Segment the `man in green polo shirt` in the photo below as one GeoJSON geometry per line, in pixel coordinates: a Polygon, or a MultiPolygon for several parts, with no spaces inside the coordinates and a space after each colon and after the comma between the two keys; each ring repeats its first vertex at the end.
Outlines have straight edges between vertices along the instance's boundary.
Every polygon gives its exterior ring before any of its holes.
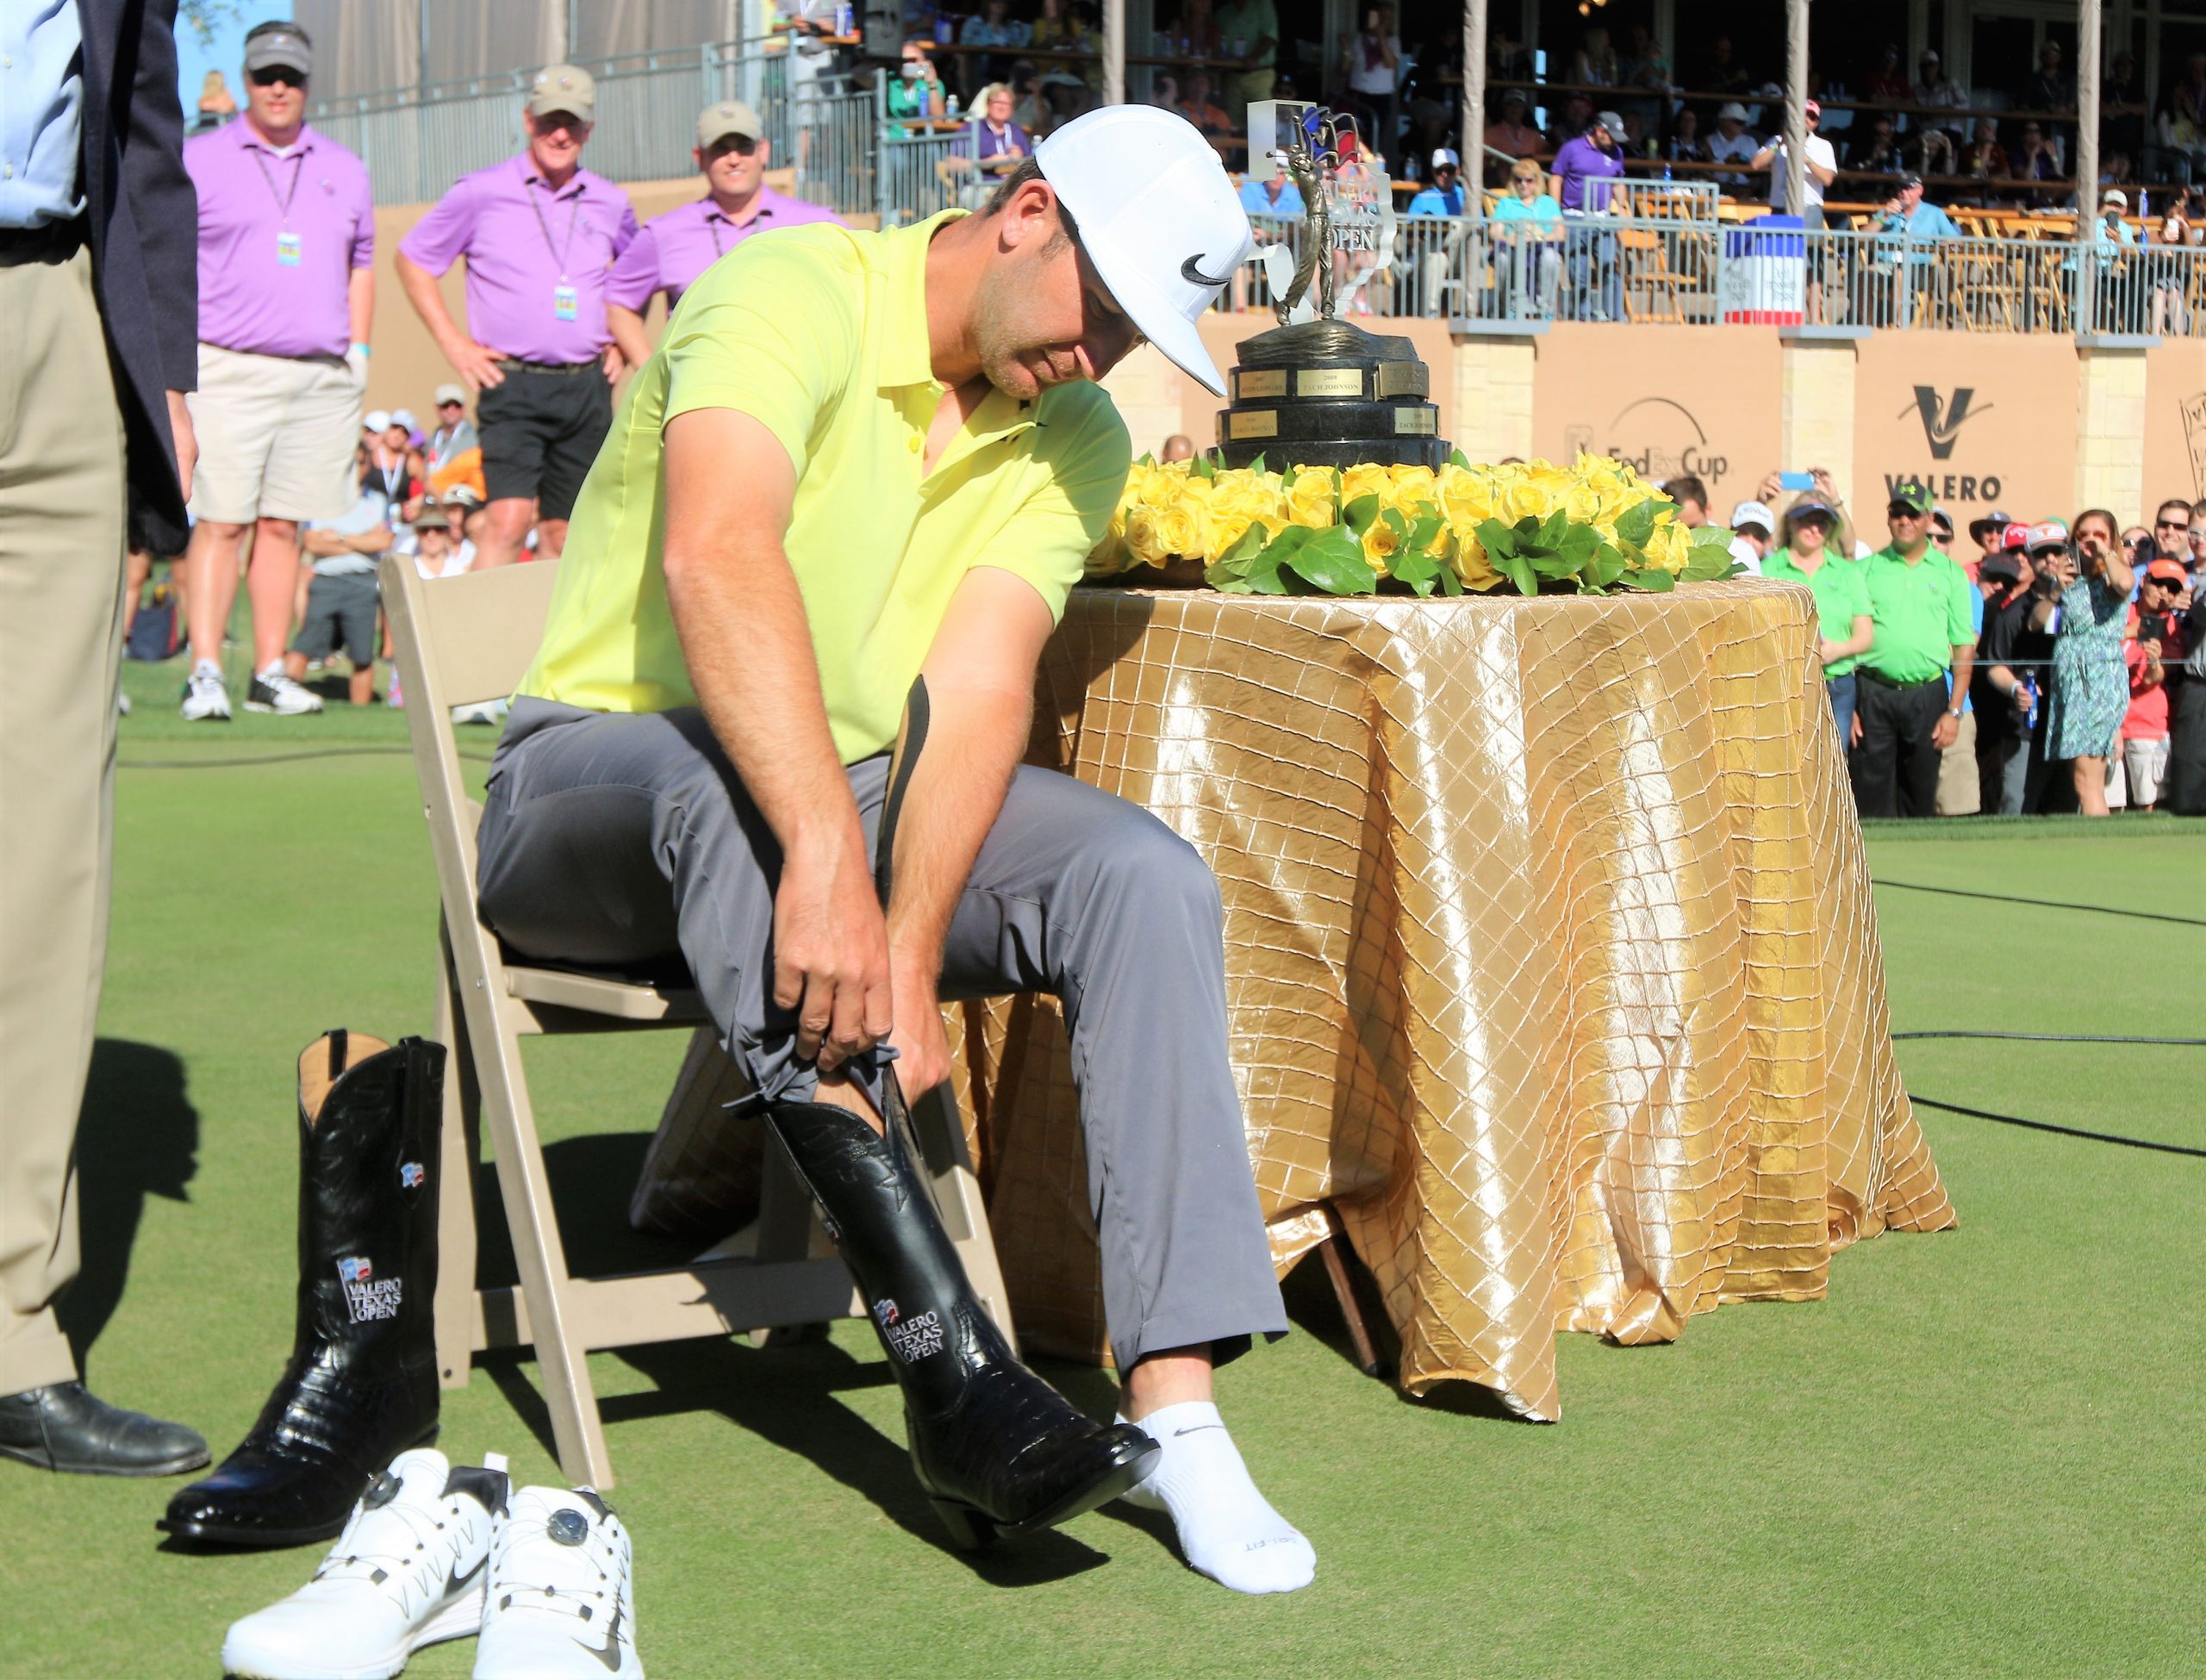
{"type": "Polygon", "coordinates": [[[957,1540],[1054,1524],[1117,1496],[1168,1512],[1189,1563],[1243,1592],[1293,1591],[1313,1577],[1313,1550],[1257,1493],[1212,1402],[1212,1366],[1285,1328],[1227,1049],[1220,894],[1200,856],[1150,813],[1067,777],[1023,766],[1038,662],[1088,552],[1106,532],[1131,462],[1126,430],[1095,380],[1144,338],[1217,393],[1224,385],[1195,327],[1253,246],[1249,222],[1213,151],[1183,118],[1148,107],[1109,107],[1061,128],[971,217],[955,211],[882,234],[820,224],[745,242],[689,289],[657,352],[635,376],[576,503],[540,653],[521,683],[493,767],[479,837],[481,912],[511,946],[539,960],[619,967],[681,957],[837,1238],[901,1386],[915,1471],[957,1540]],[[884,1111],[944,1082],[950,1067],[938,999],[1032,991],[1057,996],[1069,1029],[1123,1417],[1108,1428],[1086,1417],[1019,1362],[976,1299],[884,1111]],[[869,867],[907,694],[925,676],[932,726],[901,800],[893,893],[884,917],[869,867]]]}
{"type": "Polygon", "coordinates": [[[1886,511],[1892,541],[1862,562],[1873,625],[1872,644],[1857,668],[1858,708],[1851,773],[1858,808],[1862,818],[1932,817],[1942,753],[1957,738],[1961,701],[1971,676],[1975,640],[1970,581],[1960,566],[1930,544],[1932,501],[1918,484],[1904,483],[1894,491],[1886,511]]]}

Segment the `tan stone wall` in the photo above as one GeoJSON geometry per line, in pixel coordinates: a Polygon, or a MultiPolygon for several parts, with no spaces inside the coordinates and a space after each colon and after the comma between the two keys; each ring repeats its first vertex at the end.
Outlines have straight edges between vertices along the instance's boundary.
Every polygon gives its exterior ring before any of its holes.
{"type": "Polygon", "coordinates": [[[1855,485],[1856,354],[1851,342],[1795,341],[1781,346],[1779,421],[1777,450],[1780,470],[1804,471],[1822,468],[1842,488],[1855,485]]]}
{"type": "Polygon", "coordinates": [[[2144,486],[2147,502],[2176,496],[2195,501],[2206,500],[2206,341],[2177,340],[2157,345],[2146,352],[2144,486]]]}
{"type": "Polygon", "coordinates": [[[2079,349],[2077,416],[2076,507],[2109,508],[2127,524],[2145,500],[2144,469],[2147,367],[2142,349],[2079,349]]]}

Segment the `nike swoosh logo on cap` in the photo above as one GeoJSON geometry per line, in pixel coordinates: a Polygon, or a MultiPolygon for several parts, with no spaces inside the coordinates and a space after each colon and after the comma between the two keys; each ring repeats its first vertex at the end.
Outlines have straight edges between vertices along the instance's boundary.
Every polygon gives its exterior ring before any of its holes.
{"type": "Polygon", "coordinates": [[[1181,271],[1183,277],[1193,284],[1213,287],[1222,287],[1229,283],[1231,278],[1231,270],[1225,277],[1212,277],[1203,272],[1200,266],[1205,258],[1205,253],[1199,252],[1191,255],[1182,262],[1181,271]]]}
{"type": "Polygon", "coordinates": [[[588,1645],[580,1640],[575,1641],[582,1649],[595,1658],[609,1671],[617,1672],[622,1664],[618,1639],[622,1611],[617,1608],[614,1616],[608,1626],[605,1643],[602,1648],[588,1645]]]}

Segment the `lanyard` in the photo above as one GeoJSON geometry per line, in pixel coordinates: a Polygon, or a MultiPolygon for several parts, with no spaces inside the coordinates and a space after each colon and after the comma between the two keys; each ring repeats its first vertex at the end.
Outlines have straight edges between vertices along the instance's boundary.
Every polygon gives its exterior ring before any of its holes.
{"type": "MultiPolygon", "coordinates": [[[[707,212],[705,217],[705,224],[714,247],[716,258],[726,254],[720,228],[726,220],[716,208],[707,212]]],[[[754,213],[751,223],[743,224],[746,230],[759,218],[771,214],[771,205],[760,205],[754,213]]]]}
{"type": "Polygon", "coordinates": [[[537,196],[536,183],[533,180],[524,184],[528,199],[547,248],[559,267],[559,281],[563,285],[568,283],[568,259],[584,193],[579,190],[573,197],[564,243],[554,246],[546,215],[537,196]]]}
{"type": "Polygon", "coordinates": [[[253,157],[271,195],[277,203],[284,227],[288,229],[290,210],[296,192],[303,168],[304,151],[302,146],[296,150],[290,160],[294,165],[289,191],[279,192],[271,170],[261,148],[249,146],[245,148],[253,157]]]}

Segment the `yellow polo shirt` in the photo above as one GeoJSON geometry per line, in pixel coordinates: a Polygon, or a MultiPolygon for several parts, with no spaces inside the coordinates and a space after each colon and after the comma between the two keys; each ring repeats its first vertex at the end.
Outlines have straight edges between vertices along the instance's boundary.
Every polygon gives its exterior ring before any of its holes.
{"type": "Polygon", "coordinates": [[[1028,403],[991,389],[927,475],[921,470],[925,437],[945,389],[932,374],[924,289],[927,242],[955,211],[884,234],[815,224],[745,241],[687,291],[657,354],[634,376],[574,509],[544,642],[517,692],[602,712],[650,712],[696,703],[667,604],[664,576],[663,427],[672,417],[697,409],[731,408],[755,418],[781,442],[795,470],[796,490],[785,547],[808,618],[830,723],[842,762],[849,764],[893,745],[907,696],[963,573],[977,566],[1004,569],[1030,582],[1056,617],[1112,514],[1131,463],[1128,434],[1108,396],[1092,383],[1054,386],[1028,403]]]}

